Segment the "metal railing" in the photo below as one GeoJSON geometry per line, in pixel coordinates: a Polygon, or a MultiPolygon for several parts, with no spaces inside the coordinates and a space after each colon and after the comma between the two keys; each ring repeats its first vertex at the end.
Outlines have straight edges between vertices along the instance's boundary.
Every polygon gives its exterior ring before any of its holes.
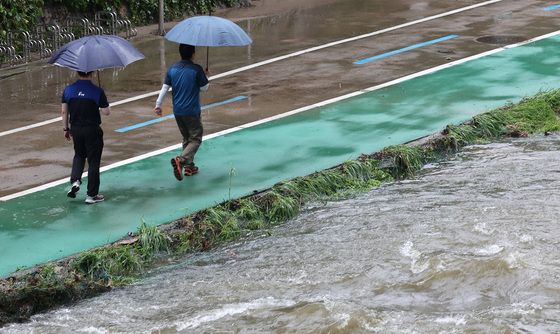
{"type": "Polygon", "coordinates": [[[123,18],[119,18],[115,12],[111,11],[98,11],[95,15],[95,21],[96,25],[102,27],[106,33],[114,35],[118,35],[123,33],[125,38],[129,38],[133,37],[137,35],[136,29],[134,29],[130,20],[123,18]]]}
{"type": "Polygon", "coordinates": [[[59,23],[45,24],[38,24],[35,28],[30,31],[9,31],[4,39],[0,39],[0,68],[4,66],[12,66],[36,60],[48,58],[58,49],[65,44],[75,39],[90,35],[105,34],[119,35],[128,39],[137,35],[137,31],[132,25],[131,21],[125,18],[119,18],[115,12],[111,11],[100,11],[95,13],[94,17],[90,19],[83,17],[69,17],[63,20],[59,23]]]}

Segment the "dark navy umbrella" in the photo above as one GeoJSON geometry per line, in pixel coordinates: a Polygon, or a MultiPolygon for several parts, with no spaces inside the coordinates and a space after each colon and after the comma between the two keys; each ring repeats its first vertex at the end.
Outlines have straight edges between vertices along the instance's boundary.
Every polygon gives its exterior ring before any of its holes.
{"type": "Polygon", "coordinates": [[[68,43],[56,51],[49,61],[52,64],[78,71],[89,72],[109,68],[122,68],[138,60],[144,59],[144,55],[135,48],[127,41],[119,36],[109,35],[95,35],[84,37],[68,43]]]}
{"type": "MultiPolygon", "coordinates": [[[[182,44],[187,44],[195,46],[217,47],[224,46],[245,46],[251,44],[252,40],[238,25],[231,21],[223,18],[212,16],[195,16],[184,20],[171,29],[165,36],[167,40],[182,44]]],[[[207,52],[207,61],[206,68],[208,71],[208,49],[207,52]]]]}

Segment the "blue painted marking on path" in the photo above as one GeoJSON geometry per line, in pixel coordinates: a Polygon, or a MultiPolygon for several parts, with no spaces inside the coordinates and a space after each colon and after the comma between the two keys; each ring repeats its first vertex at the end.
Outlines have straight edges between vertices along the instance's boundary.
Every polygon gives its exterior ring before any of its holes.
{"type": "Polygon", "coordinates": [[[143,127],[160,122],[173,118],[174,118],[174,114],[170,114],[170,115],[165,116],[150,120],[145,122],[139,123],[126,127],[114,130],[116,132],[122,133],[126,132],[143,127]]]}
{"type": "MultiPolygon", "coordinates": [[[[174,118],[174,113],[169,115],[165,116],[154,119],[144,122],[139,123],[126,127],[114,130],[116,132],[123,133],[153,124],[174,118]]],[[[227,100],[206,105],[201,107],[201,110],[205,110],[211,108],[243,100],[249,98],[246,96],[237,96],[227,100]]]]}
{"type": "Polygon", "coordinates": [[[544,8],[544,11],[551,11],[557,9],[559,9],[560,7],[560,3],[559,5],[555,5],[544,8]]]}
{"type": "Polygon", "coordinates": [[[406,47],[401,49],[395,50],[385,53],[368,58],[362,59],[354,62],[354,64],[359,65],[365,64],[376,60],[394,55],[398,54],[425,46],[434,44],[452,39],[459,37],[458,35],[449,35],[444,37],[417,44],[406,47]]]}

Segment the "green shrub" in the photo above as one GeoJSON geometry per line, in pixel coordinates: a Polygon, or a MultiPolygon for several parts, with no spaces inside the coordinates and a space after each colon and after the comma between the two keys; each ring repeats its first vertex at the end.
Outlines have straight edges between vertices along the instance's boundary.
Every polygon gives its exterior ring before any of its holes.
{"type": "Polygon", "coordinates": [[[43,15],[42,9],[44,4],[42,0],[0,0],[0,39],[4,39],[7,35],[8,31],[18,30],[23,29],[27,30],[32,28],[38,19],[43,15]]]}
{"type": "MultiPolygon", "coordinates": [[[[137,0],[133,1],[121,0],[10,0],[0,0],[0,39],[6,38],[8,31],[29,30],[36,24],[43,15],[43,6],[60,7],[66,9],[70,14],[83,16],[91,18],[96,11],[107,10],[112,10],[118,13],[123,6],[128,8],[130,15],[129,19],[136,25],[144,25],[157,22],[159,10],[159,0],[137,0]]],[[[239,2],[238,0],[165,0],[165,20],[172,20],[189,15],[208,15],[214,8],[224,6],[229,7],[239,2]]]]}

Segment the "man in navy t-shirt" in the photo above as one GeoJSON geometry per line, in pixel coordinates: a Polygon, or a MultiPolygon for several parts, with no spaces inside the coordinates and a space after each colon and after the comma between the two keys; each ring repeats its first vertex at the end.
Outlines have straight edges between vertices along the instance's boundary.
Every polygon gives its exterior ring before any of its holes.
{"type": "Polygon", "coordinates": [[[84,170],[86,158],[88,163],[88,183],[86,203],[93,204],[104,200],[104,196],[99,194],[100,178],[100,164],[103,147],[103,132],[100,126],[101,122],[101,114],[110,115],[110,108],[104,90],[92,83],[92,72],[78,72],[78,80],[65,88],[62,98],[62,120],[64,128],[64,135],[67,140],[73,139],[75,155],[74,155],[70,182],[71,188],[66,195],[71,198],[75,198],[81,184],[81,177],[84,170]]]}
{"type": "Polygon", "coordinates": [[[170,160],[171,162],[175,177],[179,180],[183,180],[183,167],[184,169],[184,175],[189,176],[196,174],[199,168],[194,164],[194,157],[202,141],[203,132],[203,128],[201,120],[200,91],[206,91],[208,88],[208,80],[201,66],[193,62],[195,51],[195,47],[187,44],[180,44],[179,49],[182,60],[169,68],[166,75],[165,80],[158,98],[154,110],[157,115],[162,116],[162,111],[161,106],[164,98],[168,90],[172,87],[173,111],[178,126],[183,138],[183,149],[182,154],[170,160]]]}

